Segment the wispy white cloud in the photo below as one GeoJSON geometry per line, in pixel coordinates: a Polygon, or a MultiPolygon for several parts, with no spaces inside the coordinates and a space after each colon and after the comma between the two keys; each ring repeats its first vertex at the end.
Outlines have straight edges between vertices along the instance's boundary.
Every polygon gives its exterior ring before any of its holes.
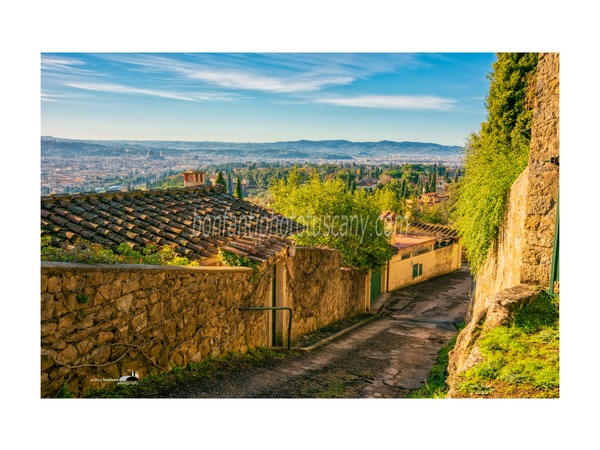
{"type": "Polygon", "coordinates": [[[410,110],[438,110],[443,111],[452,110],[456,100],[428,95],[417,95],[413,96],[407,95],[362,95],[364,96],[342,97],[335,97],[314,99],[314,102],[340,106],[383,109],[410,110]]]}
{"type": "Polygon", "coordinates": [[[93,72],[83,67],[87,64],[85,62],[75,58],[63,56],[49,55],[41,55],[41,66],[42,72],[60,73],[68,73],[72,75],[91,75],[93,72]]]}
{"type": "Polygon", "coordinates": [[[389,73],[404,68],[413,68],[421,64],[414,55],[390,54],[386,59],[376,54],[329,54],[323,53],[293,54],[280,53],[273,54],[188,54],[178,58],[152,54],[110,54],[102,56],[116,63],[129,65],[131,70],[145,73],[169,73],[180,81],[198,81],[218,88],[234,90],[250,90],[268,93],[286,93],[293,94],[318,91],[328,87],[348,85],[359,79],[365,79],[376,73],[389,73]]]}
{"type": "Polygon", "coordinates": [[[187,101],[214,101],[218,100],[223,101],[232,100],[235,95],[231,94],[204,92],[182,92],[140,88],[117,84],[101,83],[92,83],[77,82],[65,84],[68,86],[74,88],[92,91],[97,91],[113,93],[143,95],[187,101]]]}
{"type": "Polygon", "coordinates": [[[290,78],[278,77],[271,77],[249,72],[238,72],[211,70],[189,70],[186,74],[188,78],[199,80],[228,89],[245,90],[252,90],[264,92],[281,93],[293,93],[319,90],[326,86],[350,84],[354,78],[341,76],[303,77],[290,78]]]}

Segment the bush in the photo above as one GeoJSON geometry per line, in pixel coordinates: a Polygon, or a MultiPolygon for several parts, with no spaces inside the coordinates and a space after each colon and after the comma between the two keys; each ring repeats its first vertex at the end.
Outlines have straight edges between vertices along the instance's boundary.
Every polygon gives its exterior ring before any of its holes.
{"type": "Polygon", "coordinates": [[[458,230],[469,260],[472,272],[477,273],[482,267],[490,249],[496,241],[505,212],[508,193],[512,184],[527,165],[528,161],[532,116],[531,98],[538,58],[537,53],[501,53],[493,67],[493,72],[489,75],[490,89],[487,98],[488,120],[482,124],[480,132],[471,134],[468,138],[465,148],[465,173],[460,182],[456,200],[451,215],[458,230]]]}

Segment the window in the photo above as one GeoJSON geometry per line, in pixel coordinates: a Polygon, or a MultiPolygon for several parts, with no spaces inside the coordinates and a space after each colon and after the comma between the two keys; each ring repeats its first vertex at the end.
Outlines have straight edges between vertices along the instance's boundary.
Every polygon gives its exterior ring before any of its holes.
{"type": "Polygon", "coordinates": [[[406,252],[401,255],[401,260],[404,260],[410,258],[411,253],[410,252],[406,252]]]}
{"type": "Polygon", "coordinates": [[[422,275],[422,264],[414,264],[413,266],[413,270],[412,277],[415,278],[422,275]]]}
{"type": "Polygon", "coordinates": [[[413,251],[413,256],[418,256],[418,255],[426,253],[432,250],[432,246],[429,246],[425,247],[417,248],[417,249],[413,251]]]}

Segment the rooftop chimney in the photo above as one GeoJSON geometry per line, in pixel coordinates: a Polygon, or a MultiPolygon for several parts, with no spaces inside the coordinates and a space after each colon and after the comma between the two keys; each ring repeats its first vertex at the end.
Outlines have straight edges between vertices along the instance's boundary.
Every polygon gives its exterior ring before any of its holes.
{"type": "Polygon", "coordinates": [[[182,173],[184,180],[184,187],[193,187],[205,185],[205,172],[198,171],[194,171],[190,169],[182,173]]]}

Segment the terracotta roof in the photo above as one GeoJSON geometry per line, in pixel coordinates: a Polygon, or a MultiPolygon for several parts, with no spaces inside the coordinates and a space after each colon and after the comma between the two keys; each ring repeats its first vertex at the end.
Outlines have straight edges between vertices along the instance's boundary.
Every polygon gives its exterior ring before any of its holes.
{"type": "Polygon", "coordinates": [[[73,242],[80,238],[115,249],[124,242],[139,251],[149,244],[173,245],[175,253],[193,260],[202,260],[206,264],[213,262],[219,248],[261,262],[268,260],[291,243],[286,237],[303,230],[301,225],[273,212],[236,198],[222,191],[222,186],[200,186],[200,187],[177,189],[46,196],[41,198],[41,236],[52,236],[56,242],[73,242]]]}
{"type": "Polygon", "coordinates": [[[438,240],[443,239],[452,239],[456,241],[458,240],[458,231],[450,226],[435,224],[429,224],[418,222],[413,222],[409,224],[408,231],[411,235],[432,236],[438,238],[438,240]]]}
{"type": "Polygon", "coordinates": [[[369,187],[378,184],[378,180],[377,180],[373,178],[362,178],[357,184],[357,186],[367,186],[369,187]]]}

